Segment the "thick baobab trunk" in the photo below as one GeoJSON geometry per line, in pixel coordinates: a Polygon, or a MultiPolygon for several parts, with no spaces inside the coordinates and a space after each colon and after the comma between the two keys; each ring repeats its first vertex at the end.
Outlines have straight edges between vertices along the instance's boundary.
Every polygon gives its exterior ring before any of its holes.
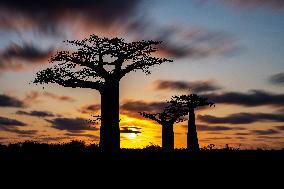
{"type": "Polygon", "coordinates": [[[187,149],[191,151],[199,151],[199,146],[197,132],[195,122],[195,117],[194,108],[190,108],[189,115],[188,125],[187,142],[187,149]]]}
{"type": "Polygon", "coordinates": [[[103,151],[107,153],[117,153],[120,149],[120,139],[119,118],[119,81],[112,81],[110,82],[106,82],[104,87],[102,91],[101,92],[101,118],[100,139],[100,146],[103,151]]]}
{"type": "Polygon", "coordinates": [[[165,151],[170,152],[168,151],[173,151],[174,149],[174,138],[173,125],[171,124],[165,124],[163,125],[162,126],[162,149],[165,151]]]}

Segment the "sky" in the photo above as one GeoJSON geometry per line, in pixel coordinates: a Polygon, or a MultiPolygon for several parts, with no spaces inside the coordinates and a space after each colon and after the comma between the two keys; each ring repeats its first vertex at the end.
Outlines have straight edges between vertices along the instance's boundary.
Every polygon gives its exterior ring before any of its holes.
{"type": "MultiPolygon", "coordinates": [[[[65,142],[76,139],[96,144],[99,140],[99,125],[90,125],[87,120],[100,113],[100,93],[94,89],[66,88],[55,84],[37,85],[32,83],[38,71],[53,65],[49,63],[49,58],[58,51],[70,48],[62,41],[86,38],[93,34],[103,37],[119,37],[128,42],[140,40],[161,40],[159,55],[174,61],[150,68],[152,74],[146,75],[141,71],[127,74],[120,82],[120,112],[121,148],[140,148],[150,145],[161,145],[161,125],[141,117],[138,112],[143,111],[153,113],[161,111],[162,104],[173,95],[196,93],[207,97],[216,103],[215,107],[204,108],[196,111],[196,121],[200,147],[214,144],[218,147],[230,146],[247,149],[263,148],[268,149],[280,149],[284,147],[284,9],[284,1],[280,0],[156,0],[149,1],[145,0],[103,0],[56,0],[0,0],[0,143],[20,142],[27,140],[35,140],[41,142],[65,142]]],[[[176,149],[186,147],[187,121],[174,125],[176,149]]]]}

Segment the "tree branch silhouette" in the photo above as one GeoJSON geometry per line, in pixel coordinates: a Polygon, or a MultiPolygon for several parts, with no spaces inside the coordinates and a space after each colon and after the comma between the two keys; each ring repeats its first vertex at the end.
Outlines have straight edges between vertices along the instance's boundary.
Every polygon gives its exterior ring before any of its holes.
{"type": "Polygon", "coordinates": [[[173,127],[174,123],[178,123],[184,121],[186,120],[184,119],[186,118],[182,117],[188,114],[188,110],[183,108],[182,104],[177,101],[171,100],[170,105],[164,108],[163,112],[157,113],[153,113],[139,112],[142,116],[148,119],[155,121],[161,125],[162,125],[162,149],[166,151],[172,151],[174,148],[174,136],[173,127]]]}
{"type": "Polygon", "coordinates": [[[99,37],[95,35],[91,35],[90,37],[82,40],[68,40],[64,42],[71,46],[70,51],[60,51],[50,58],[50,63],[57,63],[54,67],[48,68],[37,73],[33,82],[42,84],[45,83],[55,83],[64,87],[81,88],[88,88],[98,90],[101,95],[101,133],[100,146],[107,151],[116,151],[120,149],[119,116],[119,81],[127,74],[133,71],[141,70],[147,74],[151,73],[149,69],[150,67],[167,62],[172,62],[172,60],[152,56],[150,55],[158,50],[155,46],[159,45],[161,42],[151,40],[147,41],[125,42],[124,39],[118,38],[113,38],[99,37]],[[113,69],[107,69],[113,66],[113,69]]]}
{"type": "Polygon", "coordinates": [[[188,112],[188,118],[189,116],[188,123],[187,143],[187,148],[190,150],[195,151],[199,151],[199,145],[196,127],[195,120],[195,114],[194,112],[195,108],[202,106],[207,106],[212,107],[210,106],[215,106],[215,103],[211,101],[208,100],[208,98],[203,97],[196,94],[191,94],[189,95],[173,96],[169,102],[178,103],[182,106],[184,110],[188,112]]]}

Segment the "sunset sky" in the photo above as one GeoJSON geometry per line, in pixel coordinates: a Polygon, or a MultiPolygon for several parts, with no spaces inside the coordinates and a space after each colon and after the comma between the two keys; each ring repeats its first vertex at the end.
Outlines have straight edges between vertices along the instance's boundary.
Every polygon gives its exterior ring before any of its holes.
{"type": "MultiPolygon", "coordinates": [[[[63,40],[82,39],[92,34],[104,37],[121,37],[127,41],[148,40],[158,40],[163,41],[159,55],[175,61],[153,67],[151,75],[146,75],[140,71],[131,73],[122,79],[120,85],[120,110],[121,148],[141,148],[151,144],[161,145],[161,127],[154,122],[142,118],[137,112],[144,111],[151,113],[159,112],[164,102],[174,95],[195,93],[206,96],[215,102],[217,106],[197,110],[196,117],[200,147],[212,144],[221,147],[227,145],[244,148],[273,148],[278,149],[284,147],[284,0],[278,0],[131,0],[0,0],[0,143],[34,140],[41,142],[59,142],[81,139],[89,143],[98,143],[100,125],[90,125],[87,120],[100,113],[100,94],[97,90],[76,88],[65,88],[56,84],[36,85],[32,83],[36,72],[52,65],[48,63],[49,58],[59,50],[68,49],[63,40]]],[[[175,148],[186,147],[187,121],[175,125],[175,148]]]]}

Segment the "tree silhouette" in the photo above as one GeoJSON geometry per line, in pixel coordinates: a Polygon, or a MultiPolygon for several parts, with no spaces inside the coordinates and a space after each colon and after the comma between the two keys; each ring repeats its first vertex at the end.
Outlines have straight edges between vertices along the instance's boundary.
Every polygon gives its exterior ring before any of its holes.
{"type": "Polygon", "coordinates": [[[160,124],[162,127],[162,149],[165,151],[173,151],[174,149],[174,136],[173,127],[174,123],[176,123],[184,121],[184,119],[182,116],[186,115],[187,113],[179,103],[173,101],[172,100],[170,105],[164,108],[163,112],[159,113],[152,113],[138,112],[144,117],[153,120],[160,124]]]}
{"type": "Polygon", "coordinates": [[[189,118],[188,120],[188,124],[187,143],[187,148],[192,151],[199,151],[199,145],[196,127],[195,120],[195,114],[194,109],[201,106],[210,106],[210,107],[214,105],[214,103],[210,101],[208,101],[208,98],[203,97],[199,96],[196,94],[191,94],[189,95],[173,96],[170,102],[177,102],[181,104],[185,110],[183,111],[187,110],[189,118]]]}
{"type": "Polygon", "coordinates": [[[98,90],[101,95],[101,117],[100,140],[100,147],[107,152],[117,152],[120,148],[119,114],[119,83],[120,79],[130,72],[140,70],[147,74],[150,74],[149,67],[172,61],[164,58],[159,58],[151,56],[151,54],[157,51],[156,45],[160,44],[160,41],[138,41],[129,43],[120,38],[102,38],[92,34],[90,37],[82,40],[66,40],[67,43],[72,45],[71,51],[59,51],[56,55],[51,57],[50,62],[53,63],[59,63],[54,66],[38,72],[36,77],[33,83],[56,83],[64,87],[81,88],[88,88],[98,90]]]}

